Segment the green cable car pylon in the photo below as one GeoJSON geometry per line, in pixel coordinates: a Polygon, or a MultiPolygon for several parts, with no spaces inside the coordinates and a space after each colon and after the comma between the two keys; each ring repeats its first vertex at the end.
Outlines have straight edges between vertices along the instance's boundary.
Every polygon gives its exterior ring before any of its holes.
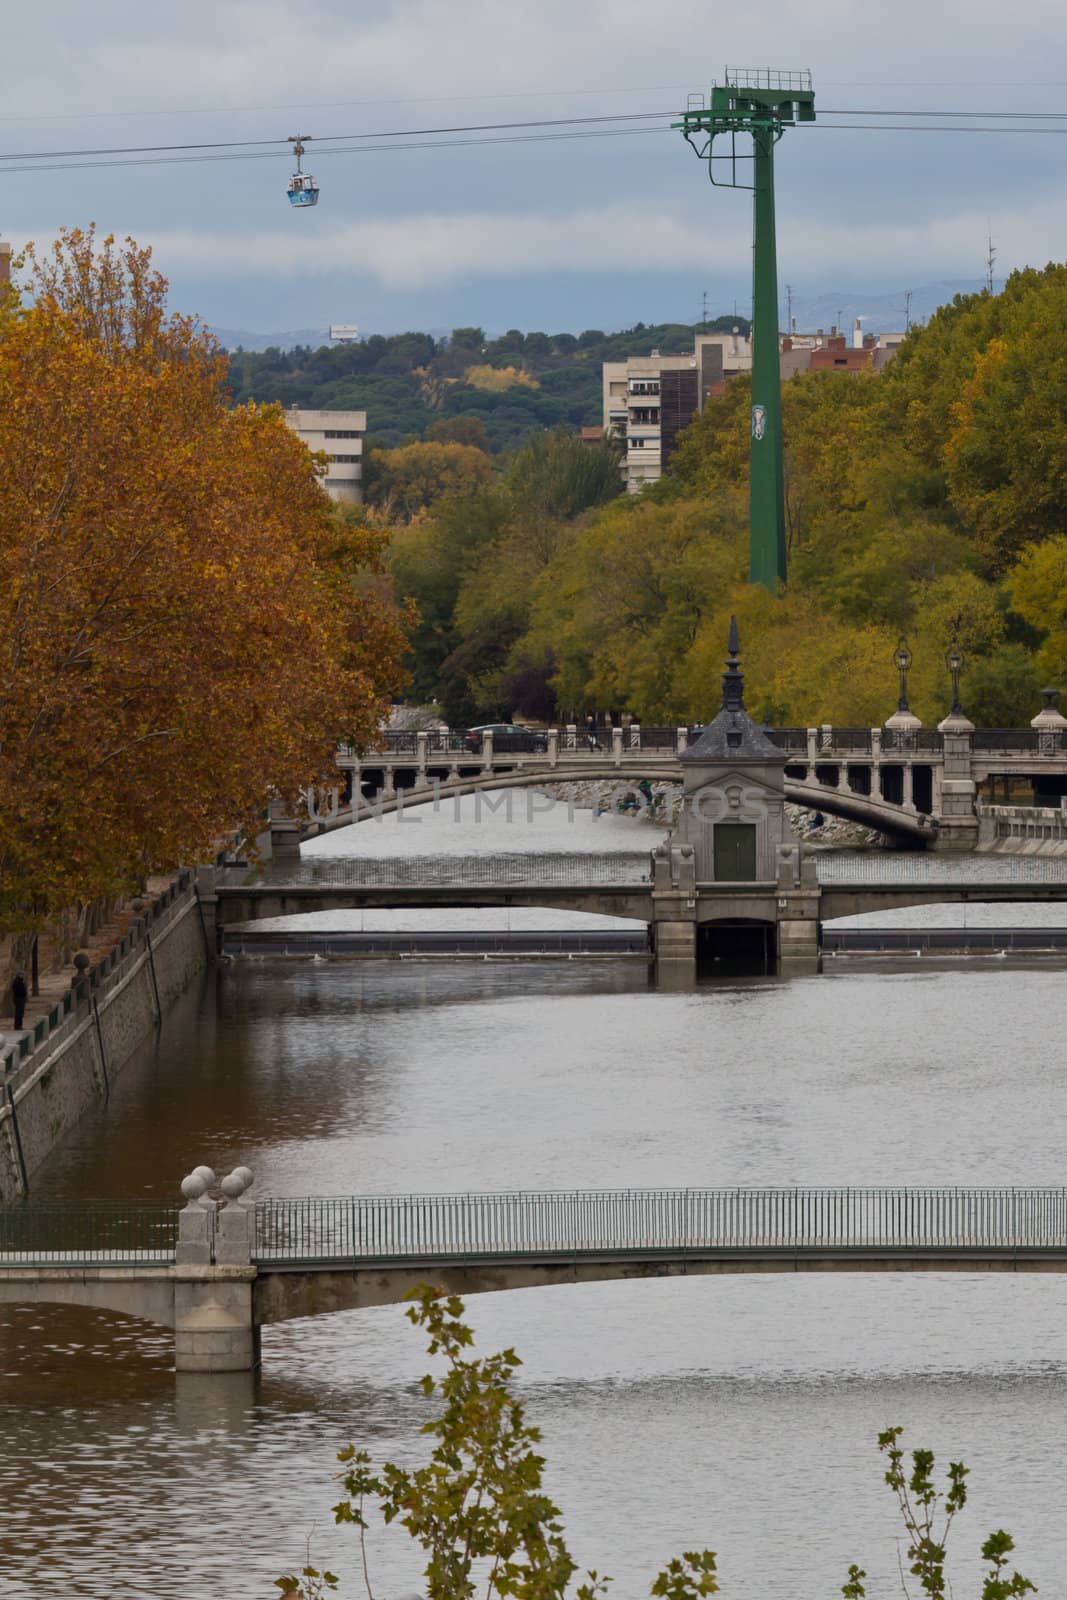
{"type": "Polygon", "coordinates": [[[752,190],[754,211],[750,524],[750,580],[774,592],[787,575],[785,527],[774,183],[774,148],[786,127],[816,120],[811,73],[726,68],[723,84],[712,87],[710,106],[690,103],[678,127],[706,166],[713,186],[752,190]],[[738,134],[752,138],[751,154],[737,149],[738,134]],[[715,149],[716,140],[729,136],[729,150],[715,149]]]}

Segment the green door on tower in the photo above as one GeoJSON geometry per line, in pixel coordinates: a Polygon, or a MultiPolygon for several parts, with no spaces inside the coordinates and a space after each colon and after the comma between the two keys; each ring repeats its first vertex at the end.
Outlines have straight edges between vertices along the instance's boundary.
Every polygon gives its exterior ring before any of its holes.
{"type": "Polygon", "coordinates": [[[716,882],[737,882],[754,881],[756,877],[756,825],[745,823],[719,823],[714,828],[714,877],[716,882]]]}

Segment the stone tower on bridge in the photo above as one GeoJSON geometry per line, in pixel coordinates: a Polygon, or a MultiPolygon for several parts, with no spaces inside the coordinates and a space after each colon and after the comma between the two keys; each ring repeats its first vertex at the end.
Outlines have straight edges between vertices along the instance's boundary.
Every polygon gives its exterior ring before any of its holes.
{"type": "Polygon", "coordinates": [[[762,730],[745,709],[737,621],[731,618],[720,711],[679,758],[683,769],[682,811],[674,834],[656,853],[654,893],[657,963],[660,980],[686,982],[700,965],[737,960],[788,976],[818,971],[818,888],[814,863],[791,836],[785,810],[786,752],[762,730]]]}

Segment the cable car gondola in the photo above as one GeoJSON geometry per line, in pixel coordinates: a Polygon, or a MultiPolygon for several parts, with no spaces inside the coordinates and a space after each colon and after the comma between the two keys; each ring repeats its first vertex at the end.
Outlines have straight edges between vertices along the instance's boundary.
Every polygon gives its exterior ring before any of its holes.
{"type": "Polygon", "coordinates": [[[291,176],[287,191],[290,204],[295,207],[307,207],[317,205],[319,196],[319,187],[314,177],[302,171],[301,159],[305,151],[305,141],[311,136],[290,136],[296,159],[296,172],[291,176]]]}

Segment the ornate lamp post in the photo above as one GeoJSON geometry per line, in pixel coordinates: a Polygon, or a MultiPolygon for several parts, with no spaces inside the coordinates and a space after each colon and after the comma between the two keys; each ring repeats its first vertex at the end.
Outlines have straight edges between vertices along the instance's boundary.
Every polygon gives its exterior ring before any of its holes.
{"type": "Polygon", "coordinates": [[[963,716],[959,695],[959,684],[960,674],[965,665],[965,658],[954,643],[945,656],[945,663],[951,676],[952,684],[952,702],[949,714],[954,717],[959,717],[963,716]]]}
{"type": "Polygon", "coordinates": [[[908,648],[905,638],[901,635],[894,654],[894,662],[899,673],[899,686],[898,713],[908,713],[910,709],[907,697],[907,675],[912,662],[912,654],[908,648]]]}

